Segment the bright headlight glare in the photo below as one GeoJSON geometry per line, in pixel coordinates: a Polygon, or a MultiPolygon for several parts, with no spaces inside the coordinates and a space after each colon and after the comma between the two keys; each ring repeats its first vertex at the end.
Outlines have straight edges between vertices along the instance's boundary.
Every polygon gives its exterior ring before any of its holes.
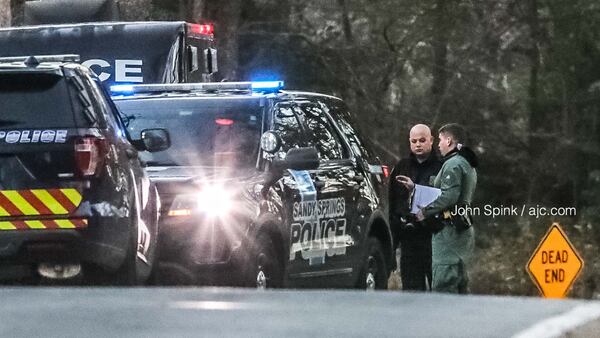
{"type": "Polygon", "coordinates": [[[178,195],[173,202],[168,213],[169,216],[191,216],[197,213],[212,216],[222,216],[231,211],[232,205],[232,197],[231,193],[222,187],[218,186],[204,186],[200,192],[196,193],[178,195]]]}
{"type": "Polygon", "coordinates": [[[232,198],[230,193],[222,187],[216,186],[208,186],[203,188],[201,192],[197,194],[197,207],[200,212],[213,216],[221,216],[227,214],[231,210],[232,204],[232,198]]]}

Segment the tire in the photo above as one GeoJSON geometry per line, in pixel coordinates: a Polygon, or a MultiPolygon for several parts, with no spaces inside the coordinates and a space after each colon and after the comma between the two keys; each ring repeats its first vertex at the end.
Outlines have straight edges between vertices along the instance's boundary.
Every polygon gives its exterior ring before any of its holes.
{"type": "Polygon", "coordinates": [[[380,240],[375,237],[368,237],[366,244],[366,250],[362,262],[361,274],[358,281],[357,288],[368,290],[374,289],[383,290],[387,289],[387,284],[389,276],[389,273],[382,244],[381,244],[380,240]]]}
{"type": "Polygon", "coordinates": [[[160,248],[157,242],[156,244],[156,248],[155,250],[153,262],[151,268],[151,272],[147,282],[147,285],[153,286],[157,286],[161,284],[162,281],[160,271],[159,260],[158,260],[160,249],[160,248]]]}
{"type": "Polygon", "coordinates": [[[262,233],[257,236],[254,244],[250,261],[250,271],[247,283],[250,286],[254,286],[258,288],[281,288],[283,285],[283,268],[280,257],[270,236],[264,233],[262,233]]]}

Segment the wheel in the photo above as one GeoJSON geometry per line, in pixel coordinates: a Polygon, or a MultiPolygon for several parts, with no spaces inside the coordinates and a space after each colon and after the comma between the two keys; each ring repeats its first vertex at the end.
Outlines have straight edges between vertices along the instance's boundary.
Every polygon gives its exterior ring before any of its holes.
{"type": "Polygon", "coordinates": [[[387,289],[387,283],[389,274],[382,244],[376,237],[369,237],[366,243],[366,249],[360,276],[358,283],[358,288],[369,290],[380,289],[387,289]]]}
{"type": "Polygon", "coordinates": [[[271,288],[279,288],[283,286],[283,268],[281,262],[281,258],[277,253],[277,251],[271,239],[268,235],[263,233],[258,235],[253,246],[254,248],[250,263],[251,268],[249,276],[248,284],[255,286],[260,289],[271,288]]]}
{"type": "Polygon", "coordinates": [[[138,284],[137,271],[137,217],[133,208],[130,222],[129,239],[126,251],[126,255],[122,264],[116,271],[110,272],[101,267],[94,264],[84,263],[83,268],[84,285],[99,285],[106,286],[121,285],[125,286],[138,284]]]}

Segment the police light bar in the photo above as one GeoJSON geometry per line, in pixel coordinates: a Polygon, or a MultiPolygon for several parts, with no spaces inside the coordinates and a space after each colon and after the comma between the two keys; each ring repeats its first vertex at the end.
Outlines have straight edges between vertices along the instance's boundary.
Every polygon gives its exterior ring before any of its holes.
{"type": "Polygon", "coordinates": [[[76,54],[62,54],[60,55],[37,55],[27,56],[5,57],[0,57],[0,63],[25,63],[26,61],[30,63],[36,61],[37,63],[48,62],[58,62],[62,63],[71,62],[80,62],[80,56],[76,54]]]}
{"type": "Polygon", "coordinates": [[[165,92],[172,92],[179,91],[183,92],[200,91],[238,90],[243,90],[247,91],[251,90],[251,83],[247,82],[217,82],[213,83],[187,83],[165,84],[153,84],[131,85],[117,85],[111,86],[111,92],[123,94],[165,92]]]}
{"type": "Polygon", "coordinates": [[[166,84],[153,84],[131,85],[117,85],[111,86],[111,93],[118,95],[129,95],[137,93],[177,92],[178,91],[182,92],[203,91],[207,92],[216,91],[245,91],[268,92],[278,91],[278,90],[283,88],[283,81],[271,81],[269,82],[225,82],[203,83],[188,83],[166,84]]]}

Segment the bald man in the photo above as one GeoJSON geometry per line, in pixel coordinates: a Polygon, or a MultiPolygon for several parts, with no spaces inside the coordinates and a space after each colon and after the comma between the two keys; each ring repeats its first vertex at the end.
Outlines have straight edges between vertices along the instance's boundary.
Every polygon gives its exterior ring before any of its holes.
{"type": "Polygon", "coordinates": [[[399,245],[401,254],[400,263],[400,271],[403,290],[420,291],[431,290],[431,232],[416,220],[415,216],[410,213],[410,206],[409,202],[410,194],[406,186],[402,183],[403,177],[407,177],[417,184],[430,186],[433,178],[437,175],[442,165],[440,158],[432,149],[434,140],[430,128],[423,124],[417,124],[410,129],[409,142],[411,152],[409,156],[400,160],[394,168],[390,177],[389,193],[390,223],[393,231],[395,248],[399,245]]]}

